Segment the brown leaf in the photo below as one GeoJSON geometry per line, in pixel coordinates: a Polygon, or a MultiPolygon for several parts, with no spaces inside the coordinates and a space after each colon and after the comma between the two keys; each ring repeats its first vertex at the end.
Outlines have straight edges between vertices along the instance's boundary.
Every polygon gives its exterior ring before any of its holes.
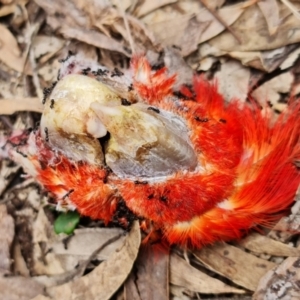
{"type": "Polygon", "coordinates": [[[211,247],[207,247],[193,253],[195,257],[205,264],[205,266],[219,274],[224,276],[235,283],[252,291],[256,289],[260,278],[269,270],[275,266],[274,263],[261,259],[242,250],[226,244],[222,244],[211,247]]]}
{"type": "Polygon", "coordinates": [[[253,297],[254,300],[274,299],[278,300],[283,299],[300,299],[300,289],[299,285],[300,279],[300,261],[299,257],[295,258],[291,257],[286,259],[283,263],[267,273],[261,279],[255,293],[253,297]]]}
{"type": "Polygon", "coordinates": [[[135,266],[137,270],[136,279],[133,274],[127,281],[125,285],[125,298],[129,300],[133,299],[131,295],[136,295],[136,300],[138,294],[141,300],[153,299],[168,300],[169,298],[169,288],[168,290],[169,282],[168,274],[169,264],[169,250],[161,244],[154,244],[152,245],[143,245],[140,250],[135,266]]]}
{"type": "MultiPolygon", "coordinates": [[[[12,242],[14,238],[14,222],[13,218],[7,213],[6,205],[2,204],[0,206],[0,276],[4,273],[9,273],[10,269],[11,262],[10,253],[10,249],[12,242]]],[[[1,287],[0,290],[1,292],[1,287]]]]}
{"type": "Polygon", "coordinates": [[[278,103],[280,99],[281,95],[281,93],[289,93],[291,89],[292,84],[294,80],[294,75],[290,72],[286,72],[281,74],[266,82],[258,88],[257,89],[253,91],[252,95],[257,101],[263,105],[268,101],[274,106],[271,108],[281,111],[286,107],[286,103],[278,103]]]}
{"type": "Polygon", "coordinates": [[[17,42],[15,38],[9,30],[2,24],[0,24],[0,33],[1,31],[0,40],[0,60],[3,62],[8,66],[14,70],[21,73],[23,69],[25,63],[25,59],[22,55],[17,42]]]}
{"type": "Polygon", "coordinates": [[[155,10],[163,6],[167,5],[171,3],[175,3],[179,0],[145,0],[147,1],[143,1],[141,5],[138,7],[136,12],[134,13],[139,17],[140,17],[149,13],[150,12],[155,10]]]}
{"type": "MultiPolygon", "coordinates": [[[[270,36],[268,28],[266,25],[265,19],[260,9],[255,5],[248,7],[243,14],[231,27],[234,32],[239,36],[242,41],[240,45],[233,36],[226,31],[209,42],[210,45],[223,51],[229,52],[240,51],[251,51],[270,50],[282,47],[289,44],[295,43],[300,41],[300,36],[295,34],[295,28],[299,28],[299,19],[293,15],[287,7],[280,2],[277,2],[280,10],[280,17],[283,21],[279,27],[276,35],[270,36]]],[[[299,9],[300,3],[295,4],[299,9]]]]}
{"type": "Polygon", "coordinates": [[[203,33],[206,29],[209,23],[203,22],[198,20],[195,15],[185,15],[173,19],[150,25],[150,28],[155,32],[156,36],[161,43],[166,46],[177,46],[181,51],[181,55],[185,56],[189,54],[197,48],[198,42],[203,33]],[[160,29],[164,28],[164,30],[160,29]]]}
{"type": "MultiPolygon", "coordinates": [[[[17,171],[20,167],[21,166],[11,166],[9,161],[7,160],[2,160],[1,164],[0,175],[0,194],[1,196],[11,181],[13,180],[14,176],[13,176],[17,171]]],[[[2,137],[1,136],[0,140],[2,140],[2,137]]],[[[3,139],[4,142],[6,140],[4,139],[3,139]]],[[[2,144],[1,146],[3,146],[2,144]]]]}
{"type": "Polygon", "coordinates": [[[232,293],[243,294],[245,291],[227,285],[219,280],[211,277],[197,269],[193,267],[184,260],[177,255],[173,253],[170,258],[170,283],[180,286],[184,287],[189,290],[196,292],[207,294],[215,294],[232,293]]]}
{"type": "Polygon", "coordinates": [[[32,111],[42,113],[43,109],[43,106],[39,99],[35,97],[31,97],[33,98],[22,98],[4,99],[0,99],[1,106],[0,110],[0,114],[2,114],[9,115],[19,111],[32,111]]]}
{"type": "MultiPolygon", "coordinates": [[[[64,41],[60,38],[54,37],[56,36],[37,35],[34,39],[32,45],[32,50],[34,51],[34,55],[36,60],[40,60],[43,56],[47,56],[49,58],[48,59],[64,47],[64,41]]],[[[47,60],[43,59],[43,63],[47,60]]]]}
{"type": "Polygon", "coordinates": [[[37,4],[43,8],[48,13],[47,20],[50,25],[68,38],[73,38],[91,45],[101,48],[119,52],[127,56],[131,55],[123,46],[123,45],[116,40],[105,35],[95,30],[94,25],[92,21],[96,19],[92,13],[96,14],[100,10],[107,6],[101,2],[93,1],[87,5],[85,1],[79,0],[75,1],[67,0],[69,1],[57,0],[53,1],[45,0],[36,0],[37,4]]]}
{"type": "Polygon", "coordinates": [[[43,289],[44,289],[43,285],[37,283],[34,279],[22,277],[16,276],[18,277],[0,277],[0,299],[11,300],[29,300],[36,296],[37,295],[43,293],[43,289]]]}
{"type": "Polygon", "coordinates": [[[248,95],[249,88],[250,72],[249,68],[246,68],[236,61],[232,60],[229,60],[221,64],[221,69],[214,75],[217,80],[218,84],[218,90],[224,97],[227,102],[233,99],[237,99],[241,101],[245,101],[248,95]]]}
{"type": "MultiPolygon", "coordinates": [[[[243,65],[252,67],[268,72],[272,72],[285,60],[287,55],[297,47],[297,45],[288,45],[278,49],[262,51],[244,51],[246,52],[238,51],[234,51],[229,53],[230,56],[241,61],[243,65]]],[[[223,51],[222,55],[226,54],[223,51]]]]}
{"type": "Polygon", "coordinates": [[[245,238],[238,242],[239,245],[247,249],[257,253],[263,253],[276,256],[300,256],[300,249],[295,248],[283,243],[274,240],[266,236],[261,235],[256,233],[253,233],[245,238]]]}
{"type": "Polygon", "coordinates": [[[69,38],[73,38],[99,48],[107,49],[112,51],[116,51],[122,53],[127,56],[130,56],[130,53],[127,51],[125,49],[122,45],[113,39],[109,37],[108,37],[101,33],[94,30],[89,30],[81,28],[78,28],[65,26],[61,28],[61,33],[67,37],[69,38]]]}
{"type": "Polygon", "coordinates": [[[7,4],[0,7],[0,17],[6,16],[14,13],[20,9],[20,7],[24,8],[26,4],[27,4],[29,0],[14,0],[16,1],[10,0],[6,0],[11,4],[7,4]]]}
{"type": "Polygon", "coordinates": [[[278,1],[274,0],[266,0],[262,1],[258,1],[258,3],[257,3],[265,18],[267,23],[270,36],[274,35],[277,31],[280,24],[280,19],[279,12],[278,1]]]}
{"type": "Polygon", "coordinates": [[[52,287],[47,289],[48,298],[43,297],[41,298],[37,297],[33,300],[42,299],[63,299],[65,300],[78,298],[85,299],[103,299],[101,300],[109,299],[115,293],[125,280],[128,275],[137,256],[141,240],[140,228],[138,222],[135,222],[132,228],[119,251],[114,252],[107,261],[102,262],[101,264],[90,273],[78,279],[56,287],[52,287]]]}

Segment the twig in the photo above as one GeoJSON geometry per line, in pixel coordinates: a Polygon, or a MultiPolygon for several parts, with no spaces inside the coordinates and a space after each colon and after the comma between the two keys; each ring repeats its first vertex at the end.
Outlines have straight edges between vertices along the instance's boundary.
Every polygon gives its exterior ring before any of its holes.
{"type": "Polygon", "coordinates": [[[120,11],[121,11],[124,22],[125,27],[127,34],[130,46],[132,53],[135,53],[135,47],[134,43],[130,29],[128,22],[128,20],[122,5],[122,0],[119,0],[120,4],[120,11]]]}
{"type": "Polygon", "coordinates": [[[297,17],[299,20],[300,18],[300,14],[295,6],[288,0],[281,0],[281,2],[289,8],[296,18],[297,17]]]}
{"type": "Polygon", "coordinates": [[[237,41],[240,44],[242,44],[242,42],[241,40],[236,34],[217,13],[206,4],[205,0],[199,0],[200,3],[214,16],[216,20],[220,22],[233,36],[237,41]]]}

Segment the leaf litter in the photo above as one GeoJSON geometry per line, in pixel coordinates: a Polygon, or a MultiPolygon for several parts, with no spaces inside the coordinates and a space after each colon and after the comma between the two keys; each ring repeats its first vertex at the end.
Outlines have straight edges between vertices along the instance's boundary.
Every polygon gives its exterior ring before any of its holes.
{"type": "MultiPolygon", "coordinates": [[[[64,58],[69,50],[82,53],[108,67],[128,68],[128,58],[135,52],[146,52],[149,58],[160,60],[164,51],[165,63],[175,70],[180,69],[182,82],[188,82],[193,69],[204,74],[206,78],[218,80],[222,93],[228,101],[235,97],[247,102],[248,97],[269,102],[274,110],[282,112],[290,95],[297,95],[299,84],[299,36],[296,32],[300,29],[299,2],[286,0],[240,1],[235,4],[226,0],[202,1],[191,0],[141,1],[80,1],[15,0],[1,1],[0,14],[0,91],[1,135],[14,128],[33,127],[43,109],[41,99],[42,90],[56,80],[59,65],[58,60],[64,58]]],[[[54,234],[53,226],[56,215],[47,195],[31,179],[20,178],[20,168],[2,160],[0,173],[1,201],[0,252],[1,258],[0,299],[73,299],[77,297],[88,299],[154,299],[160,295],[161,299],[193,299],[204,296],[218,299],[219,295],[227,299],[244,299],[255,291],[254,299],[280,299],[286,296],[299,297],[298,270],[299,242],[295,234],[299,228],[299,218],[296,202],[294,210],[290,216],[282,219],[274,230],[265,235],[255,233],[238,242],[214,245],[200,250],[189,251],[187,256],[178,248],[168,253],[160,243],[148,249],[140,245],[140,231],[136,222],[128,233],[119,228],[104,228],[102,222],[86,221],[81,223],[71,236],[54,234]]]]}

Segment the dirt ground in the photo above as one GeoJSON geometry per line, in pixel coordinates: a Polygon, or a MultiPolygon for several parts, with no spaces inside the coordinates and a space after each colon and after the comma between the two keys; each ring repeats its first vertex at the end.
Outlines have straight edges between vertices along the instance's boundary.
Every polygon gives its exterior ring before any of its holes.
{"type": "MultiPolygon", "coordinates": [[[[217,80],[220,92],[227,101],[238,99],[243,102],[252,98],[263,106],[267,103],[278,115],[286,108],[290,98],[296,99],[300,92],[300,2],[290,0],[251,0],[245,1],[219,0],[0,0],[0,134],[36,126],[43,110],[42,100],[46,90],[57,79],[60,62],[71,52],[92,60],[110,69],[125,70],[129,68],[131,57],[135,54],[145,53],[153,65],[168,64],[175,70],[180,69],[184,80],[190,80],[193,73],[201,74],[208,80],[217,80]]],[[[125,230],[113,223],[106,228],[101,220],[94,221],[86,217],[73,221],[77,228],[70,234],[56,234],[53,227],[60,213],[54,210],[53,200],[32,178],[24,176],[23,170],[13,162],[2,158],[0,169],[0,299],[6,300],[23,299],[116,299],[121,300],[174,299],[300,299],[300,252],[298,235],[300,220],[299,203],[296,199],[289,215],[281,219],[274,229],[252,232],[240,241],[218,244],[198,250],[188,251],[175,246],[171,250],[158,243],[148,248],[141,244],[142,236],[138,222],[134,221],[130,229],[125,230]]]]}

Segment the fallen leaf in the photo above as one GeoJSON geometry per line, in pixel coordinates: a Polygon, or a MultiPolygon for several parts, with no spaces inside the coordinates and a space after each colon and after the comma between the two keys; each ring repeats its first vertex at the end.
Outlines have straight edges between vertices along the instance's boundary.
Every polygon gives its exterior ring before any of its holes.
{"type": "Polygon", "coordinates": [[[265,19],[267,23],[270,36],[274,35],[277,31],[280,24],[280,18],[279,14],[278,1],[274,0],[265,0],[261,1],[258,1],[258,5],[263,14],[265,19]]]}
{"type": "Polygon", "coordinates": [[[24,98],[26,97],[22,98],[4,99],[0,99],[1,106],[0,110],[0,114],[6,115],[10,115],[16,112],[21,111],[32,111],[42,113],[43,109],[43,106],[41,102],[38,98],[34,97],[30,98],[24,98]]]}
{"type": "Polygon", "coordinates": [[[78,298],[85,299],[102,299],[100,300],[110,299],[112,295],[116,292],[126,279],[132,268],[134,262],[137,256],[141,240],[140,228],[138,222],[134,222],[133,226],[120,249],[112,254],[108,260],[103,262],[90,273],[80,278],[56,287],[51,287],[46,289],[47,294],[50,297],[37,297],[31,300],[46,299],[63,299],[65,300],[78,298]]]}
{"type": "MultiPolygon", "coordinates": [[[[209,41],[210,45],[223,51],[229,52],[238,51],[253,51],[270,50],[282,47],[291,44],[296,43],[300,41],[300,36],[294,32],[299,26],[299,19],[293,15],[287,7],[278,1],[280,13],[280,18],[283,20],[279,27],[276,35],[270,36],[269,31],[266,25],[265,19],[261,11],[257,5],[253,5],[247,8],[242,15],[235,23],[231,25],[231,28],[242,41],[243,42],[239,44],[233,36],[228,32],[224,32],[220,35],[209,41]]],[[[299,9],[300,3],[295,4],[299,9]]]]}
{"type": "MultiPolygon", "coordinates": [[[[8,160],[3,160],[1,161],[0,178],[0,196],[3,193],[9,184],[13,179],[15,174],[20,167],[16,165],[12,166],[8,160]]],[[[1,145],[2,146],[5,144],[1,145]]]]}
{"type": "Polygon", "coordinates": [[[25,62],[25,58],[23,57],[22,56],[17,42],[15,38],[11,32],[10,33],[9,29],[2,24],[0,24],[0,30],[1,34],[0,39],[0,60],[8,66],[14,70],[21,73],[23,70],[25,62]]]}
{"type": "Polygon", "coordinates": [[[289,93],[291,89],[292,84],[294,80],[294,75],[290,72],[285,72],[264,83],[251,93],[252,95],[260,104],[265,105],[266,101],[269,101],[272,106],[272,108],[281,111],[287,105],[284,103],[278,103],[281,97],[281,93],[289,93]]]}
{"type": "Polygon", "coordinates": [[[0,277],[0,299],[11,300],[30,300],[34,297],[39,294],[42,294],[43,292],[44,287],[33,279],[24,277],[17,276],[15,277],[0,277]]]}
{"type": "MultiPolygon", "coordinates": [[[[64,47],[65,44],[63,40],[54,36],[38,35],[33,39],[32,49],[34,52],[35,59],[39,61],[42,58],[47,55],[47,59],[48,59],[64,47]]],[[[47,60],[43,59],[43,64],[47,60]]]]}
{"type": "Polygon", "coordinates": [[[300,249],[292,247],[288,245],[274,240],[266,236],[260,235],[262,234],[253,233],[245,238],[238,242],[238,246],[239,245],[247,249],[257,253],[263,253],[275,256],[300,256],[300,249]]]}
{"type": "Polygon", "coordinates": [[[130,53],[118,42],[112,38],[108,37],[101,33],[94,30],[79,28],[63,26],[60,31],[65,36],[69,38],[73,38],[86,43],[90,45],[92,45],[96,47],[119,52],[129,57],[130,53]]]}
{"type": "Polygon", "coordinates": [[[149,245],[142,245],[135,265],[136,272],[136,276],[131,275],[130,279],[126,281],[125,286],[125,299],[132,299],[132,295],[136,295],[137,300],[137,295],[143,300],[152,299],[169,300],[169,288],[168,290],[169,282],[168,274],[169,272],[169,249],[161,244],[157,244],[149,245]]]}
{"type": "Polygon", "coordinates": [[[139,17],[140,17],[149,13],[163,6],[167,5],[171,3],[175,3],[178,1],[176,0],[145,0],[147,1],[143,1],[141,5],[137,7],[135,14],[139,17]]]}
{"type": "Polygon", "coordinates": [[[212,9],[217,10],[222,7],[225,2],[225,0],[209,0],[211,1],[206,1],[206,4],[212,9]]]}
{"type": "MultiPolygon", "coordinates": [[[[168,14],[162,11],[159,16],[157,13],[154,19],[154,16],[152,21],[151,17],[144,20],[148,26],[153,32],[157,40],[165,46],[177,45],[178,47],[183,48],[182,54],[186,55],[195,50],[197,45],[206,41],[217,35],[223,31],[226,28],[216,20],[206,9],[201,9],[199,6],[199,9],[189,14],[182,14],[175,17],[173,14],[168,14]],[[189,44],[185,45],[191,33],[190,30],[194,30],[195,28],[195,33],[191,35],[189,44]],[[196,31],[197,27],[199,31],[196,31]]],[[[235,5],[222,8],[217,12],[222,18],[226,18],[226,22],[228,26],[235,22],[241,15],[244,9],[241,5],[235,5]]]]}
{"type": "MultiPolygon", "coordinates": [[[[193,267],[183,259],[176,254],[172,253],[170,257],[170,283],[180,286],[192,291],[205,294],[217,294],[232,293],[243,294],[245,290],[235,288],[228,285],[217,279],[213,278],[197,269],[193,267]]],[[[194,253],[197,257],[199,255],[194,253]]]]}
{"type": "MultiPolygon", "coordinates": [[[[260,51],[247,51],[243,52],[239,51],[234,51],[227,53],[230,57],[240,60],[243,65],[248,66],[268,72],[272,72],[285,60],[287,55],[297,47],[297,45],[288,45],[283,47],[272,50],[260,51]]],[[[222,52],[222,56],[226,53],[222,52]]]]}
{"type": "Polygon", "coordinates": [[[246,68],[237,61],[232,60],[228,60],[221,64],[221,68],[220,71],[216,72],[215,77],[218,83],[218,90],[221,95],[223,95],[226,101],[229,101],[233,99],[237,99],[243,102],[247,99],[249,88],[250,72],[249,68],[246,68]]]}
{"type": "Polygon", "coordinates": [[[261,279],[253,297],[253,300],[276,299],[276,300],[285,299],[300,299],[300,289],[299,285],[300,279],[300,258],[291,257],[288,258],[281,264],[272,270],[269,270],[261,279]]]}
{"type": "Polygon", "coordinates": [[[91,22],[96,19],[92,13],[97,13],[97,12],[108,6],[110,6],[108,2],[105,3],[97,1],[91,1],[88,6],[85,2],[80,0],[72,1],[55,0],[50,2],[46,0],[36,0],[36,3],[44,9],[47,13],[47,20],[50,26],[68,38],[75,39],[96,47],[119,52],[127,56],[130,56],[130,52],[126,50],[122,44],[115,39],[105,35],[94,29],[96,26],[91,22]]]}
{"type": "Polygon", "coordinates": [[[287,55],[285,55],[285,59],[283,61],[280,65],[280,69],[283,70],[292,67],[295,63],[298,58],[299,58],[300,53],[300,49],[298,46],[296,49],[291,52],[287,55]]]}
{"type": "MultiPolygon", "coordinates": [[[[55,259],[58,259],[61,265],[66,272],[75,268],[81,260],[86,260],[93,252],[115,236],[121,234],[124,230],[117,228],[81,228],[75,230],[74,235],[67,238],[67,241],[62,237],[49,242],[48,246],[51,251],[54,255],[55,259]]],[[[120,248],[125,239],[126,238],[122,236],[117,240],[106,246],[103,250],[98,253],[96,258],[101,261],[109,259],[110,255],[114,252],[119,248],[120,248]]],[[[48,262],[48,254],[46,258],[48,262]]],[[[49,259],[49,263],[52,261],[49,259]]]]}
{"type": "Polygon", "coordinates": [[[7,15],[15,13],[19,8],[20,7],[25,7],[29,0],[17,0],[13,1],[14,0],[10,1],[10,4],[7,4],[0,7],[0,17],[7,16],[7,15]]]}
{"type": "Polygon", "coordinates": [[[2,204],[0,206],[0,277],[2,274],[9,273],[10,271],[11,262],[10,251],[11,245],[14,238],[14,222],[13,218],[7,213],[6,205],[2,204]]]}
{"type": "Polygon", "coordinates": [[[221,244],[211,247],[207,247],[193,252],[194,256],[204,264],[209,269],[227,278],[238,285],[253,291],[257,288],[258,283],[261,277],[269,270],[275,266],[274,263],[259,258],[233,246],[226,244],[221,244]]]}

